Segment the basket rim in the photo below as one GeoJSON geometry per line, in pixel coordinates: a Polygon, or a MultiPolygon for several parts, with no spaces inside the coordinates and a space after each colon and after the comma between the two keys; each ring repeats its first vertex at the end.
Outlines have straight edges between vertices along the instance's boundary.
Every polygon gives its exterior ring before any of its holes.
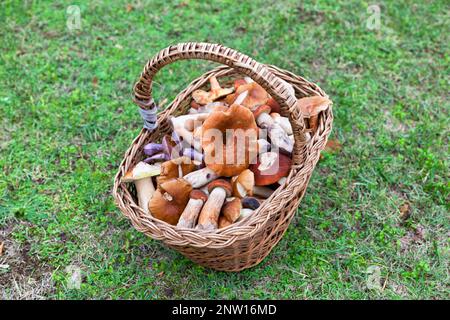
{"type": "MultiPolygon", "coordinates": [[[[281,199],[285,202],[302,199],[303,194],[299,195],[290,192],[294,183],[299,183],[299,176],[303,176],[307,184],[325,144],[332,126],[332,105],[323,113],[319,120],[319,129],[303,147],[306,148],[305,163],[298,167],[293,166],[283,186],[278,187],[270,197],[264,200],[260,207],[251,215],[227,227],[211,231],[184,228],[180,228],[150,216],[140,208],[127,188],[125,183],[121,183],[120,179],[124,171],[134,163],[129,159],[133,146],[138,145],[142,146],[145,142],[152,141],[152,137],[158,133],[161,126],[183,101],[190,98],[190,94],[195,90],[205,85],[210,77],[214,75],[218,78],[242,74],[227,66],[218,66],[195,79],[179,93],[166,109],[158,113],[158,128],[153,132],[142,129],[125,154],[115,178],[113,193],[117,204],[124,215],[129,219],[137,230],[157,240],[161,240],[169,245],[218,248],[230,245],[236,241],[251,237],[280,210],[267,209],[273,201],[281,199]],[[129,203],[124,203],[124,196],[130,199],[129,203]],[[305,165],[308,158],[310,167],[305,165]]],[[[292,84],[300,97],[313,94],[327,96],[323,90],[315,84],[300,76],[272,65],[266,65],[269,69],[282,79],[292,84]]]]}

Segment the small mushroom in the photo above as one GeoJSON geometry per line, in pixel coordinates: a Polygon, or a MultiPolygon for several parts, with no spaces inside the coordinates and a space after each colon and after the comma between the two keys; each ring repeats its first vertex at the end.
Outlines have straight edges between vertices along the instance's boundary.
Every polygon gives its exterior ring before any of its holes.
{"type": "Polygon", "coordinates": [[[220,84],[215,76],[211,76],[209,79],[210,83],[210,91],[208,92],[201,90],[196,90],[191,94],[195,102],[201,105],[205,105],[209,103],[213,102],[224,96],[231,94],[234,90],[234,88],[221,88],[220,84]]]}
{"type": "Polygon", "coordinates": [[[164,135],[162,139],[162,143],[161,143],[163,150],[163,152],[167,155],[169,159],[172,159],[177,158],[181,156],[181,147],[172,137],[168,135],[164,135]]]}
{"type": "Polygon", "coordinates": [[[313,96],[309,97],[298,99],[297,104],[303,116],[308,119],[309,128],[313,133],[317,130],[318,124],[318,116],[320,112],[326,110],[330,106],[331,102],[327,97],[317,96],[313,96]]]}
{"type": "Polygon", "coordinates": [[[205,193],[200,190],[192,190],[190,194],[190,198],[184,210],[181,215],[177,224],[177,227],[188,228],[194,228],[197,221],[198,216],[202,208],[204,203],[207,201],[208,197],[205,193]]]}
{"type": "Polygon", "coordinates": [[[158,219],[173,225],[176,225],[181,215],[189,200],[189,196],[192,189],[191,185],[188,182],[181,178],[169,180],[159,185],[148,205],[152,216],[158,219]]]}
{"type": "Polygon", "coordinates": [[[149,143],[145,145],[143,149],[145,155],[146,154],[148,156],[152,156],[159,153],[163,152],[163,148],[162,144],[154,143],[149,143]]]}
{"type": "Polygon", "coordinates": [[[253,214],[254,210],[247,208],[243,208],[242,210],[241,208],[239,219],[238,217],[237,221],[240,221],[249,216],[252,214],[253,214]]]}
{"type": "Polygon", "coordinates": [[[181,178],[186,175],[193,171],[195,167],[195,165],[190,158],[186,157],[181,157],[174,159],[161,163],[161,173],[157,179],[158,187],[165,182],[172,179],[177,178],[181,178]]]}
{"type": "Polygon", "coordinates": [[[291,153],[293,149],[293,144],[288,135],[279,124],[275,122],[273,118],[269,115],[271,110],[268,105],[262,105],[257,107],[252,110],[257,123],[260,127],[267,130],[272,143],[279,148],[284,150],[289,153],[291,153]]]}
{"type": "Polygon", "coordinates": [[[236,221],[239,218],[242,207],[241,201],[239,198],[235,198],[229,201],[226,201],[221,210],[221,213],[219,217],[218,228],[223,228],[230,225],[236,221]]]}
{"type": "Polygon", "coordinates": [[[253,193],[253,188],[255,184],[254,175],[254,174],[251,170],[247,169],[243,171],[239,174],[239,175],[232,178],[231,180],[233,191],[233,196],[240,198],[243,198],[248,195],[252,195],[253,193]]]}
{"type": "Polygon", "coordinates": [[[257,140],[258,150],[258,154],[264,153],[269,151],[270,149],[270,144],[267,140],[263,139],[259,139],[257,140]]]}
{"type": "Polygon", "coordinates": [[[256,198],[252,197],[244,197],[242,200],[242,207],[250,209],[255,210],[260,207],[260,203],[256,198]]]}
{"type": "Polygon", "coordinates": [[[183,150],[183,156],[184,156],[189,158],[195,162],[200,163],[203,161],[203,154],[200,152],[192,148],[186,148],[184,149],[183,150]]]}
{"type": "Polygon", "coordinates": [[[157,153],[159,154],[155,154],[150,157],[148,157],[142,161],[146,162],[144,163],[153,163],[157,162],[166,161],[170,159],[168,155],[164,153],[157,153]]]}
{"type": "Polygon", "coordinates": [[[153,195],[155,190],[151,177],[156,176],[160,174],[161,170],[160,166],[150,165],[144,162],[139,162],[133,169],[129,171],[122,177],[121,182],[134,182],[136,188],[139,207],[143,209],[145,213],[149,213],[148,208],[148,204],[153,195]]]}
{"type": "Polygon", "coordinates": [[[292,160],[288,157],[283,154],[279,153],[272,152],[268,152],[260,155],[256,164],[250,165],[249,169],[254,173],[255,181],[255,185],[260,186],[264,186],[269,185],[275,183],[280,180],[280,178],[287,176],[291,168],[292,160]]]}
{"type": "Polygon", "coordinates": [[[190,183],[193,187],[194,188],[199,188],[207,184],[215,179],[219,176],[215,171],[207,167],[206,167],[199,170],[194,171],[184,176],[183,178],[190,183]]]}
{"type": "Polygon", "coordinates": [[[201,211],[199,216],[197,228],[201,230],[214,230],[218,228],[218,221],[222,206],[226,197],[229,197],[231,194],[231,186],[229,182],[223,179],[218,179],[208,184],[208,189],[210,193],[208,199],[204,205],[201,211]]]}
{"type": "Polygon", "coordinates": [[[215,101],[217,102],[212,102],[207,104],[203,106],[200,106],[197,110],[198,113],[210,113],[216,111],[225,111],[228,109],[228,105],[226,103],[219,101],[215,101]]]}

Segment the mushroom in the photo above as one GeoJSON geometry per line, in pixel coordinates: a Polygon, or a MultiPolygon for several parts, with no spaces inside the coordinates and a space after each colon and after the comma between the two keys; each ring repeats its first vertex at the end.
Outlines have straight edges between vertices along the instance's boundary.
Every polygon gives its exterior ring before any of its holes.
{"type": "Polygon", "coordinates": [[[203,154],[200,152],[192,148],[187,148],[183,149],[183,156],[190,158],[190,159],[199,164],[203,161],[203,154]]]}
{"type": "Polygon", "coordinates": [[[162,144],[154,143],[149,143],[145,145],[143,149],[145,155],[152,156],[161,152],[163,152],[163,148],[162,144]]]}
{"type": "Polygon", "coordinates": [[[257,126],[254,118],[252,112],[248,109],[239,105],[234,104],[226,111],[215,111],[205,120],[200,130],[195,133],[196,139],[200,140],[203,148],[205,163],[207,167],[211,169],[219,175],[229,177],[237,175],[248,167],[251,162],[257,155],[257,126]]]}
{"type": "Polygon", "coordinates": [[[240,221],[252,214],[255,211],[253,210],[248,208],[245,208],[241,209],[239,219],[238,217],[237,221],[240,221]]]}
{"type": "Polygon", "coordinates": [[[158,188],[165,182],[172,179],[177,178],[181,178],[186,175],[193,171],[195,167],[195,165],[190,158],[186,157],[181,157],[174,159],[161,163],[161,173],[157,178],[158,188]]]}
{"type": "Polygon", "coordinates": [[[155,154],[150,157],[148,157],[142,161],[146,162],[144,163],[153,163],[162,161],[166,161],[170,159],[168,155],[164,153],[157,153],[159,154],[155,154]]]}
{"type": "Polygon", "coordinates": [[[260,203],[256,198],[252,197],[244,197],[242,200],[242,207],[250,209],[255,210],[260,207],[260,203]]]}
{"type": "Polygon", "coordinates": [[[266,199],[268,198],[273,194],[274,190],[270,188],[262,186],[256,186],[256,184],[253,188],[253,195],[256,196],[263,197],[261,198],[266,199]]]}
{"type": "Polygon", "coordinates": [[[229,201],[226,201],[221,210],[221,215],[219,216],[218,229],[223,228],[230,225],[236,221],[239,218],[242,207],[241,201],[239,198],[235,198],[229,201]]]}
{"type": "Polygon", "coordinates": [[[268,105],[262,105],[257,107],[252,110],[257,123],[260,127],[267,130],[272,143],[273,144],[289,153],[291,153],[293,149],[293,144],[291,140],[286,133],[279,124],[275,122],[273,118],[269,115],[271,110],[268,105]]]}
{"type": "Polygon", "coordinates": [[[241,85],[237,88],[235,94],[227,96],[225,100],[229,105],[234,104],[239,104],[250,109],[260,105],[266,104],[269,98],[268,94],[264,88],[255,82],[245,84],[241,85]]]}
{"type": "Polygon", "coordinates": [[[260,186],[264,186],[269,185],[275,183],[280,180],[280,178],[287,176],[291,168],[292,160],[284,154],[272,152],[266,152],[268,153],[261,154],[256,164],[250,165],[249,169],[254,173],[255,181],[255,185],[260,186]]]}
{"type": "Polygon", "coordinates": [[[215,76],[211,76],[209,79],[210,83],[210,91],[208,92],[201,90],[196,90],[191,94],[195,102],[201,105],[205,105],[219,99],[220,98],[230,94],[234,91],[234,88],[221,88],[219,82],[215,76]]]}
{"type": "Polygon", "coordinates": [[[281,112],[281,108],[277,101],[271,97],[270,97],[267,102],[266,104],[270,106],[273,113],[274,112],[279,113],[281,112]]]}
{"type": "Polygon", "coordinates": [[[184,210],[181,215],[177,224],[177,227],[188,228],[194,228],[197,221],[198,216],[202,208],[208,197],[205,193],[200,190],[192,190],[190,193],[190,198],[184,210]]]}
{"type": "Polygon", "coordinates": [[[148,204],[153,195],[155,190],[151,177],[156,176],[160,174],[161,170],[160,166],[150,165],[144,162],[139,162],[133,169],[129,171],[122,177],[121,182],[134,182],[136,189],[139,207],[143,209],[145,213],[149,213],[148,208],[148,204]]]}
{"type": "Polygon", "coordinates": [[[287,135],[292,135],[293,133],[292,125],[291,124],[288,117],[282,117],[279,113],[275,112],[272,112],[270,115],[274,121],[276,123],[277,123],[283,128],[287,135]]]}
{"type": "Polygon", "coordinates": [[[327,97],[317,96],[313,96],[309,97],[298,99],[297,104],[304,118],[308,118],[309,129],[314,133],[317,129],[318,125],[318,114],[322,111],[326,110],[332,102],[327,97]]]}
{"type": "Polygon", "coordinates": [[[194,188],[199,188],[207,184],[215,179],[219,176],[215,171],[207,167],[206,167],[199,170],[194,171],[184,176],[183,178],[190,183],[193,187],[194,188]]]}
{"type": "Polygon", "coordinates": [[[189,196],[192,189],[191,185],[188,182],[181,178],[177,178],[166,181],[159,185],[148,205],[150,211],[153,217],[173,225],[176,225],[181,215],[189,200],[189,196]]]}
{"type": "Polygon", "coordinates": [[[270,144],[267,140],[263,139],[259,139],[257,140],[258,150],[258,154],[264,153],[269,151],[270,147],[270,144]]]}
{"type": "Polygon", "coordinates": [[[184,141],[190,145],[194,147],[196,146],[194,142],[193,131],[195,127],[200,125],[210,115],[207,113],[199,113],[197,114],[192,114],[184,115],[176,117],[171,117],[170,122],[173,130],[180,139],[180,140],[184,141]]]}
{"type": "Polygon", "coordinates": [[[232,178],[231,181],[233,190],[233,194],[234,196],[239,198],[243,198],[248,195],[252,195],[253,193],[253,188],[255,184],[254,175],[254,174],[251,170],[247,169],[243,171],[239,174],[239,175],[232,178]]]}
{"type": "Polygon", "coordinates": [[[209,197],[202,209],[199,216],[197,228],[201,230],[214,230],[218,228],[218,222],[221,209],[224,202],[225,198],[231,196],[231,186],[229,182],[223,179],[217,179],[208,184],[208,189],[210,193],[209,197]]]}
{"type": "Polygon", "coordinates": [[[197,110],[198,113],[210,113],[214,111],[224,111],[228,109],[228,105],[226,103],[219,101],[215,101],[217,102],[212,102],[207,104],[203,106],[200,106],[197,110]]]}

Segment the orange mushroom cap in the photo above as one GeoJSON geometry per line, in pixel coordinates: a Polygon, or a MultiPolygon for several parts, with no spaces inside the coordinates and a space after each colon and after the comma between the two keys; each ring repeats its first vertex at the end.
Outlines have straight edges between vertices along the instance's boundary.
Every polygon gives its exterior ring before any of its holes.
{"type": "Polygon", "coordinates": [[[200,130],[195,133],[201,142],[205,155],[205,164],[219,175],[229,177],[237,175],[244,170],[248,168],[249,164],[257,154],[257,127],[254,116],[250,110],[239,105],[233,105],[226,111],[214,111],[204,122],[200,130]]]}

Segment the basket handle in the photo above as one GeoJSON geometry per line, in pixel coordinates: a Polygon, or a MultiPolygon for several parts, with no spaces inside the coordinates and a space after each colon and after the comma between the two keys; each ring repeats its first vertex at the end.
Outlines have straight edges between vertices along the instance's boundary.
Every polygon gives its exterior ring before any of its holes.
{"type": "Polygon", "coordinates": [[[248,76],[265,89],[279,104],[282,111],[289,114],[290,118],[294,121],[294,126],[303,133],[305,127],[303,118],[296,104],[297,100],[287,87],[285,82],[268,70],[264,64],[259,63],[250,57],[235,50],[218,44],[189,42],[170,46],[160,51],[150,60],[146,64],[138,82],[134,86],[134,95],[133,100],[143,111],[152,110],[156,108],[152,95],[152,84],[153,78],[162,67],[178,60],[191,59],[201,59],[213,61],[227,65],[248,76]]]}

